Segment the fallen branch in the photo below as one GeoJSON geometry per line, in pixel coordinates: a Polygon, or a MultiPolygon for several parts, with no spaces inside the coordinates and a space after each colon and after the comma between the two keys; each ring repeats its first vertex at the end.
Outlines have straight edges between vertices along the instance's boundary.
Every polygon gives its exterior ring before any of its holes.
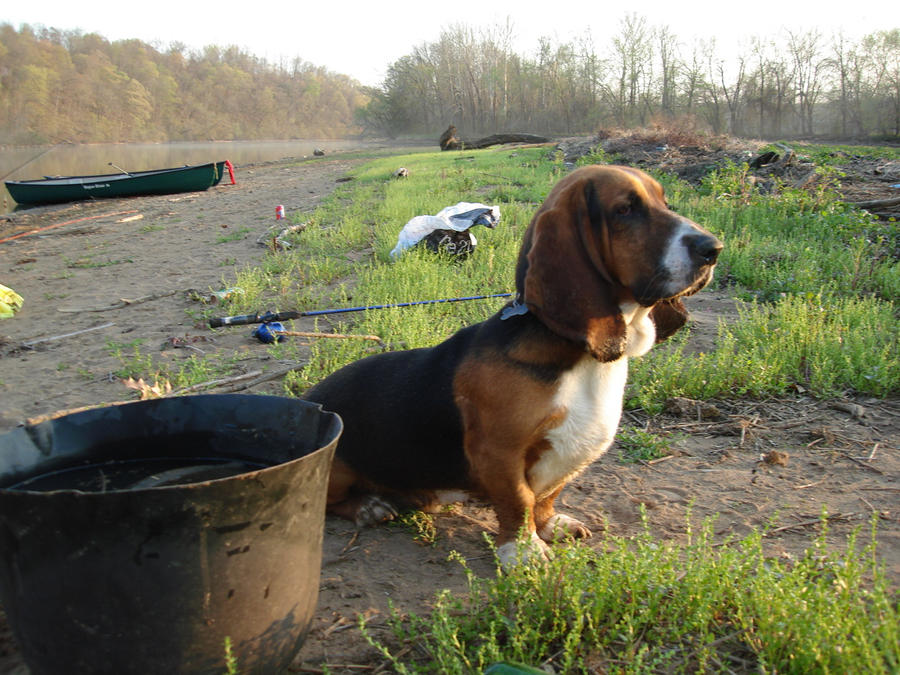
{"type": "Polygon", "coordinates": [[[868,464],[863,460],[858,459],[843,451],[838,451],[838,454],[843,457],[870,471],[874,472],[880,475],[885,475],[884,472],[869,464],[868,464]]]}
{"type": "Polygon", "coordinates": [[[350,539],[340,552],[339,557],[344,555],[348,552],[358,539],[359,533],[359,529],[353,531],[353,533],[350,539]]]}
{"type": "Polygon", "coordinates": [[[865,409],[863,406],[847,401],[833,401],[829,404],[832,408],[846,412],[856,418],[862,418],[867,416],[865,409]]]}
{"type": "Polygon", "coordinates": [[[511,143],[544,143],[551,142],[549,138],[532,134],[520,133],[504,133],[492,135],[471,141],[467,141],[457,137],[457,128],[451,124],[439,139],[439,145],[442,151],[451,150],[462,150],[481,149],[496,145],[511,143]]]}
{"type": "Polygon", "coordinates": [[[182,388],[171,393],[170,396],[175,396],[211,388],[230,387],[228,391],[238,391],[250,388],[262,383],[276,379],[285,375],[290,372],[304,367],[307,363],[296,363],[269,373],[264,373],[260,370],[253,371],[232,377],[216,379],[182,388]]]}
{"type": "Polygon", "coordinates": [[[680,456],[680,454],[672,454],[654,459],[648,461],[647,464],[652,466],[652,465],[666,461],[674,458],[680,456]]]}
{"type": "Polygon", "coordinates": [[[875,200],[856,202],[850,202],[851,205],[862,209],[868,209],[900,205],[900,197],[893,198],[880,200],[875,200]]]}
{"type": "Polygon", "coordinates": [[[113,304],[101,307],[77,308],[58,308],[57,311],[65,313],[99,312],[123,308],[127,306],[135,305],[171,296],[179,291],[172,290],[152,294],[132,299],[123,298],[113,304]]]}
{"type": "Polygon", "coordinates": [[[499,145],[513,143],[549,143],[550,139],[539,135],[519,133],[511,133],[509,134],[496,134],[472,141],[460,141],[459,149],[483,149],[495,145],[499,145]]]}
{"type": "Polygon", "coordinates": [[[4,243],[45,231],[67,225],[94,219],[137,213],[137,210],[124,211],[85,217],[46,226],[34,229],[4,238],[0,239],[0,243],[4,243]]]}
{"type": "Polygon", "coordinates": [[[800,490],[801,489],[805,489],[817,486],[825,482],[826,478],[824,478],[812,483],[794,486],[794,489],[800,490]]]}
{"type": "Polygon", "coordinates": [[[101,329],[113,326],[115,323],[109,322],[104,324],[64,334],[45,338],[41,338],[27,341],[22,343],[23,346],[28,347],[44,342],[53,341],[66,338],[101,329]]]}
{"type": "Polygon", "coordinates": [[[251,388],[260,384],[282,377],[290,372],[301,369],[307,365],[307,362],[294,364],[270,373],[264,374],[249,382],[234,386],[228,391],[239,391],[251,388]]]}
{"type": "Polygon", "coordinates": [[[880,445],[880,442],[875,442],[873,447],[868,457],[864,459],[869,461],[873,460],[878,449],[880,445]]]}
{"type": "Polygon", "coordinates": [[[171,393],[172,397],[209,388],[213,388],[232,384],[260,376],[263,371],[257,370],[243,374],[226,378],[221,378],[200,383],[179,389],[171,393]]]}
{"type": "Polygon", "coordinates": [[[859,515],[855,513],[845,514],[837,513],[835,514],[803,521],[793,524],[780,527],[768,531],[763,535],[766,537],[779,533],[797,528],[810,527],[821,523],[823,519],[827,522],[839,520],[848,520],[859,515]]]}

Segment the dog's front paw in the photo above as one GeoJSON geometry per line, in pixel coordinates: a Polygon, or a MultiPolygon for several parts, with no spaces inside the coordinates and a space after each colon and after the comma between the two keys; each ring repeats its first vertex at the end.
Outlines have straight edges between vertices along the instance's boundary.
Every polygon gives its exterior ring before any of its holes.
{"type": "Polygon", "coordinates": [[[507,542],[498,547],[497,554],[501,567],[507,570],[524,563],[545,562],[549,557],[549,547],[536,533],[532,532],[529,538],[507,542]]]}
{"type": "Polygon", "coordinates": [[[354,519],[355,523],[358,528],[375,525],[392,520],[397,517],[398,513],[395,507],[389,502],[377,495],[368,495],[359,501],[354,519]]]}
{"type": "Polygon", "coordinates": [[[591,531],[580,521],[572,517],[562,514],[557,513],[549,518],[539,531],[540,538],[547,542],[559,541],[568,538],[588,538],[592,536],[591,531]]]}

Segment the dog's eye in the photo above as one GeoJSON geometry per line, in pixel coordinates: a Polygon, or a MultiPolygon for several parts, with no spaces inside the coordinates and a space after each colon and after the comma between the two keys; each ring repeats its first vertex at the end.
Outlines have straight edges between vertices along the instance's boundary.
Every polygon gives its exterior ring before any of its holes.
{"type": "Polygon", "coordinates": [[[622,216],[626,216],[631,214],[632,210],[632,204],[626,204],[618,207],[616,211],[617,215],[622,216]]]}

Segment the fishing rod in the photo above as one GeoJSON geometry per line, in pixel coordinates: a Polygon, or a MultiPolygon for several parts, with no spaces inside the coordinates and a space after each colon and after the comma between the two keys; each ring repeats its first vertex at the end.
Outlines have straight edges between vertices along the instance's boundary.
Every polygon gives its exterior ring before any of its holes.
{"type": "Polygon", "coordinates": [[[35,156],[8,172],[0,178],[0,180],[3,180],[9,176],[42,157],[60,145],[59,143],[58,143],[44,150],[35,156]]]}
{"type": "Polygon", "coordinates": [[[295,319],[302,317],[315,316],[371,310],[405,307],[417,305],[458,302],[463,301],[505,297],[509,297],[513,294],[508,292],[494,294],[407,302],[333,309],[298,311],[270,312],[213,318],[209,320],[210,327],[215,328],[230,325],[243,325],[295,319]]]}

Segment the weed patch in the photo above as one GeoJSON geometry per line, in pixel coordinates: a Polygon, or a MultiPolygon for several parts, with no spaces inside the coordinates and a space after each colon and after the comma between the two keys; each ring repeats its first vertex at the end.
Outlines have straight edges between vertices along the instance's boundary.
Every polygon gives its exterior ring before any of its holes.
{"type": "Polygon", "coordinates": [[[772,304],[750,303],[739,305],[739,319],[731,324],[720,322],[716,349],[709,353],[685,354],[689,331],[670,340],[671,344],[659,346],[643,357],[632,361],[628,405],[658,411],[665,400],[677,396],[702,399],[731,395],[758,397],[800,391],[824,398],[853,392],[884,396],[896,391],[900,380],[900,333],[893,304],[870,298],[839,298],[828,296],[786,296],[772,304]]]}
{"type": "Polygon", "coordinates": [[[671,439],[644,429],[632,427],[621,427],[616,436],[616,446],[619,450],[619,455],[624,462],[647,462],[670,455],[671,439]]]}
{"type": "Polygon", "coordinates": [[[491,578],[477,578],[457,555],[456,560],[466,568],[469,592],[461,598],[444,591],[437,594],[433,612],[426,617],[393,613],[394,643],[418,645],[427,655],[417,659],[414,650],[398,649],[397,655],[366,632],[367,638],[402,673],[430,672],[448,674],[480,672],[493,662],[510,661],[552,667],[555,672],[576,673],[599,672],[636,673],[659,672],[849,672],[892,673],[900,664],[900,618],[896,599],[875,560],[875,527],[873,519],[870,542],[859,550],[856,531],[843,553],[826,550],[827,516],[823,513],[821,534],[803,557],[795,561],[767,557],[763,551],[764,533],[756,533],[741,541],[713,544],[713,521],[706,521],[695,534],[689,522],[687,544],[657,541],[647,530],[632,541],[607,535],[597,550],[577,545],[555,548],[553,560],[545,564],[523,565],[491,578]]]}

